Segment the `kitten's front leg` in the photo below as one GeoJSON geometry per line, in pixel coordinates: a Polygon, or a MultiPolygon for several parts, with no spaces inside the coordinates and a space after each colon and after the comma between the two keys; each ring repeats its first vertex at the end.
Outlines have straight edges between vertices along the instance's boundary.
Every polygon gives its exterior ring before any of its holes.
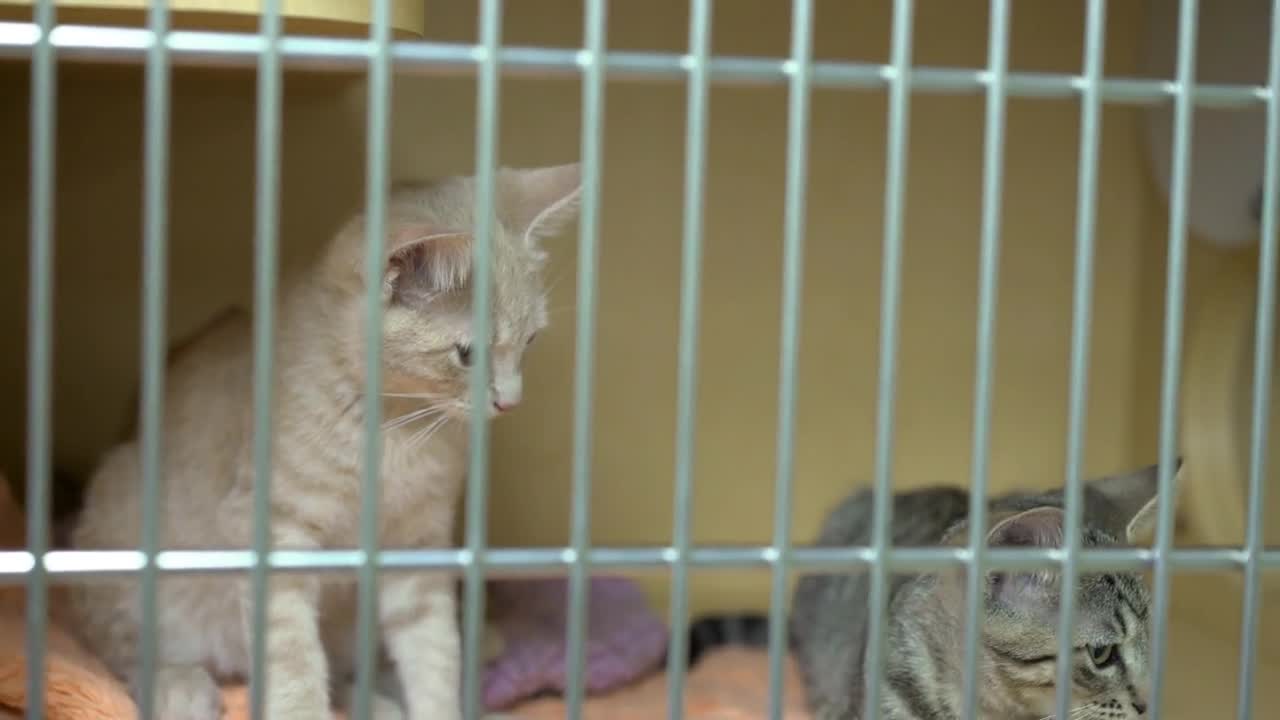
{"type": "MultiPolygon", "coordinates": [[[[274,575],[270,578],[267,610],[266,689],[266,717],[270,720],[316,720],[331,716],[327,661],[318,626],[319,578],[296,575],[274,575]]],[[[248,648],[252,640],[252,596],[246,593],[243,614],[248,648]]]]}
{"type": "Polygon", "coordinates": [[[381,580],[380,605],[380,620],[388,651],[395,664],[406,706],[408,720],[454,720],[460,717],[460,650],[454,588],[449,576],[443,574],[416,573],[384,576],[381,580]]]}

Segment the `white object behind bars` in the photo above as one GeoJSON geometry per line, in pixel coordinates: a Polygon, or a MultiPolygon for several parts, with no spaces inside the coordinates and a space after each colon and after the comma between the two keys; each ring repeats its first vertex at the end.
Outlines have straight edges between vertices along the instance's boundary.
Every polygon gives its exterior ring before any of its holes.
{"type": "MultiPolygon", "coordinates": [[[[1218,109],[1197,107],[1194,114],[1188,211],[1188,220],[1193,233],[1220,246],[1240,246],[1256,242],[1258,236],[1263,166],[1265,106],[1260,103],[1246,108],[1218,109]]],[[[1196,83],[1266,85],[1271,0],[1216,0],[1199,4],[1196,83]]],[[[1145,70],[1151,77],[1168,80],[1176,76],[1179,5],[1178,0],[1149,0],[1146,29],[1145,70]]],[[[1168,202],[1173,151],[1173,102],[1164,102],[1148,110],[1148,154],[1163,195],[1168,202]]]]}

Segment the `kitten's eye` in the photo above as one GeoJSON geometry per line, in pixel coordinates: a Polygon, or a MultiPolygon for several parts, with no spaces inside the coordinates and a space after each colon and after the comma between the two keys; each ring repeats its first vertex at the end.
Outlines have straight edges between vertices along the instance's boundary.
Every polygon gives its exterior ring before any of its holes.
{"type": "Polygon", "coordinates": [[[1101,669],[1109,666],[1115,663],[1118,658],[1118,653],[1116,645],[1102,645],[1100,646],[1090,646],[1088,650],[1090,658],[1095,668],[1101,669]]]}
{"type": "Polygon", "coordinates": [[[471,363],[471,346],[467,344],[455,344],[455,350],[459,363],[464,367],[469,367],[471,363]]]}
{"type": "Polygon", "coordinates": [[[531,345],[536,337],[537,337],[537,332],[533,332],[528,338],[526,342],[526,346],[531,345]]]}

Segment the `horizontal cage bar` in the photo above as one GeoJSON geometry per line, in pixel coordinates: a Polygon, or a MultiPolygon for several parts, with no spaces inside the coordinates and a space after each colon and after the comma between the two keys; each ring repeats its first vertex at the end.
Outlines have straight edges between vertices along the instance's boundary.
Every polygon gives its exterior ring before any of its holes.
{"type": "MultiPolygon", "coordinates": [[[[60,58],[129,62],[142,60],[157,36],[145,29],[81,25],[59,25],[50,32],[50,41],[60,58]]],[[[255,33],[174,31],[167,34],[165,42],[173,60],[198,64],[253,67],[267,50],[267,39],[255,33]]],[[[281,36],[278,47],[284,68],[362,72],[377,51],[377,44],[365,39],[281,36]]],[[[397,70],[425,73],[475,73],[489,53],[481,45],[416,41],[390,42],[390,55],[397,70]]],[[[503,73],[546,76],[577,75],[594,62],[594,54],[584,49],[506,46],[496,54],[503,73]]],[[[603,54],[606,73],[616,79],[683,81],[697,62],[691,54],[650,52],[611,52],[603,54]]],[[[797,69],[793,60],[783,58],[721,56],[709,58],[707,69],[712,81],[723,84],[785,85],[797,69]]],[[[814,61],[810,73],[814,87],[840,89],[886,89],[897,72],[890,64],[836,61],[814,61]]],[[[1082,95],[1090,80],[1082,75],[1011,71],[1003,79],[1008,97],[1070,99],[1082,95]]],[[[993,79],[986,69],[914,67],[909,82],[913,91],[931,93],[976,93],[985,91],[993,79]]],[[[1171,99],[1180,92],[1176,81],[1135,78],[1103,78],[1097,93],[1105,103],[1152,104],[1171,99]]],[[[1193,104],[1209,107],[1238,107],[1264,104],[1271,95],[1266,85],[1194,84],[1190,93],[1193,104]]],[[[34,23],[0,22],[0,57],[27,58],[42,36],[34,23]]]]}
{"type": "MultiPolygon", "coordinates": [[[[57,551],[45,553],[45,566],[51,577],[92,576],[137,573],[146,566],[146,554],[135,550],[57,551]]],[[[156,568],[167,573],[233,572],[253,569],[258,557],[252,550],[164,550],[156,554],[156,568]]],[[[572,547],[494,548],[485,551],[485,566],[510,574],[564,570],[578,561],[578,552],[572,547]]],[[[465,548],[384,550],[372,554],[374,566],[387,570],[441,570],[455,572],[470,566],[474,555],[465,548]]],[[[586,561],[597,570],[663,568],[680,563],[682,553],[668,545],[643,547],[595,547],[586,552],[586,561]]],[[[335,571],[359,569],[366,563],[366,554],[358,549],[344,550],[281,550],[267,553],[266,566],[283,571],[335,571]]],[[[770,546],[703,546],[689,549],[685,559],[688,565],[706,569],[765,568],[777,563],[780,553],[770,546]]],[[[873,546],[847,547],[792,547],[788,562],[793,568],[814,571],[873,565],[880,560],[873,546]]],[[[905,547],[892,549],[883,559],[887,567],[901,571],[923,571],[965,566],[970,560],[968,547],[905,547]]],[[[1172,568],[1194,571],[1238,570],[1248,562],[1248,550],[1233,547],[1175,548],[1167,557],[1172,568]]],[[[1077,565],[1084,571],[1148,569],[1153,565],[1157,551],[1141,548],[1080,550],[1077,565]]],[[[983,555],[986,569],[1033,569],[1060,566],[1067,558],[1063,549],[992,548],[983,555]]],[[[35,567],[35,555],[25,551],[0,551],[0,583],[18,582],[35,567]]],[[[1255,554],[1261,568],[1280,571],[1280,547],[1272,547],[1255,554]]]]}

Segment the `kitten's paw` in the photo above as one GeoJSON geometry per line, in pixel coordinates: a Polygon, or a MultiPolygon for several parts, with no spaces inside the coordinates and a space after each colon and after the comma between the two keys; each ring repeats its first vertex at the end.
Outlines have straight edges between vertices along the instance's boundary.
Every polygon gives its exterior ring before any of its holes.
{"type": "MultiPolygon", "coordinates": [[[[204,667],[192,665],[161,666],[157,672],[155,680],[155,716],[160,720],[221,720],[223,713],[222,695],[216,681],[204,667]]],[[[133,697],[138,697],[136,683],[133,697]]]]}
{"type": "MultiPolygon", "coordinates": [[[[372,720],[404,720],[405,713],[398,702],[385,695],[375,692],[372,698],[372,720]]],[[[355,706],[356,689],[353,683],[347,693],[344,709],[348,711],[355,706]]]]}
{"type": "Polygon", "coordinates": [[[375,693],[373,698],[372,707],[372,714],[373,720],[404,720],[405,714],[398,703],[384,696],[375,693]]]}
{"type": "Polygon", "coordinates": [[[419,712],[409,716],[407,720],[462,720],[463,716],[460,705],[444,703],[446,704],[438,704],[428,709],[426,714],[419,712]]]}

